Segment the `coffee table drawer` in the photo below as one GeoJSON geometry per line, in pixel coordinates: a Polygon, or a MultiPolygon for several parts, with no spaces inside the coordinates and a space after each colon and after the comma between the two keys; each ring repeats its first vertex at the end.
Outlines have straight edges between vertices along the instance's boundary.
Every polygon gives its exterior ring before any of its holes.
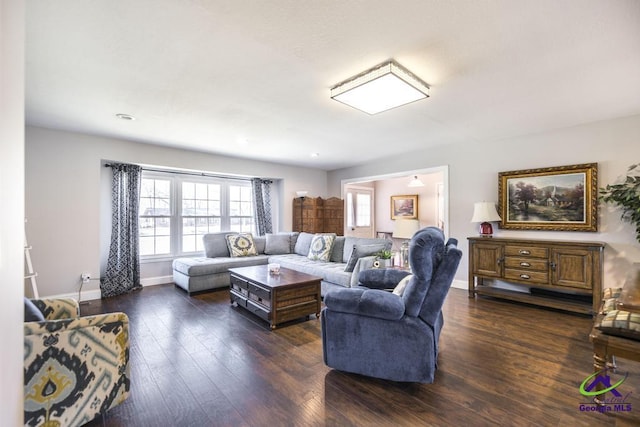
{"type": "Polygon", "coordinates": [[[255,295],[259,298],[263,300],[270,300],[271,298],[271,291],[262,287],[259,286],[253,283],[249,282],[249,293],[255,295]]]}
{"type": "Polygon", "coordinates": [[[262,307],[254,302],[248,299],[246,308],[251,312],[266,321],[270,321],[271,319],[271,312],[262,307]]]}
{"type": "Polygon", "coordinates": [[[246,309],[247,303],[247,296],[240,293],[236,290],[235,289],[231,289],[230,294],[232,304],[234,302],[238,304],[238,306],[245,307],[246,309]]]}
{"type": "Polygon", "coordinates": [[[249,285],[248,281],[245,280],[234,275],[230,275],[230,281],[233,289],[234,288],[238,288],[247,289],[248,291],[249,285]]]}

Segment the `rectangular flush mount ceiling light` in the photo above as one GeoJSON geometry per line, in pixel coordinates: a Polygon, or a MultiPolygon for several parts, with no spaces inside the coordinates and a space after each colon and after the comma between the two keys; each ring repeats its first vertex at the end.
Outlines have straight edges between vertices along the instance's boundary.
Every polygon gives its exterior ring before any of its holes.
{"type": "Polygon", "coordinates": [[[388,61],[336,85],[331,90],[331,98],[335,100],[372,115],[384,111],[422,99],[429,97],[429,86],[406,69],[393,61],[388,61]]]}

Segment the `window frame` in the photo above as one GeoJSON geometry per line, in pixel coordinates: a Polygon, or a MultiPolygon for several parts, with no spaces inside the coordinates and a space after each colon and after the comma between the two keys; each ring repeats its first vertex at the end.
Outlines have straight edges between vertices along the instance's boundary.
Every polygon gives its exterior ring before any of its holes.
{"type": "MultiPolygon", "coordinates": [[[[177,257],[200,255],[204,249],[186,252],[183,249],[183,218],[220,218],[220,232],[228,231],[232,232],[230,226],[231,222],[230,209],[230,186],[248,187],[250,191],[251,212],[250,216],[241,216],[241,218],[251,218],[251,230],[246,232],[255,233],[255,213],[253,196],[250,179],[232,178],[210,175],[195,175],[188,173],[142,170],[142,179],[157,179],[168,180],[170,184],[170,253],[166,254],[140,255],[140,263],[172,260],[177,257]],[[220,216],[182,215],[183,201],[183,183],[203,183],[220,185],[220,216]]],[[[141,218],[140,212],[137,217],[141,218]]]]}

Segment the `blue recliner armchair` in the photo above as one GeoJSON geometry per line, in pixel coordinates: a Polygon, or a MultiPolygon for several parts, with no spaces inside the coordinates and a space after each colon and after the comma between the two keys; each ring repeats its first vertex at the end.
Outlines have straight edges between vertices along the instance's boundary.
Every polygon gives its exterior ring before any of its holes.
{"type": "Polygon", "coordinates": [[[324,297],[325,306],[321,316],[324,361],[326,365],[337,370],[400,382],[433,383],[437,363],[439,335],[443,324],[442,306],[459,264],[462,253],[457,247],[457,239],[450,238],[445,245],[443,231],[434,227],[428,227],[417,232],[410,241],[410,263],[413,275],[401,296],[384,290],[392,288],[408,273],[396,270],[365,270],[359,275],[360,287],[333,290],[324,297]]]}

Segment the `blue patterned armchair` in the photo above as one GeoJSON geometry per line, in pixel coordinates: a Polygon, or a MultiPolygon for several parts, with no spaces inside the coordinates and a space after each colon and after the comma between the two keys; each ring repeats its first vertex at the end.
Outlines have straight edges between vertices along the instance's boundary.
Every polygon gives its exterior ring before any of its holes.
{"type": "Polygon", "coordinates": [[[366,270],[360,273],[360,287],[333,290],[325,295],[321,318],[324,362],[328,366],[337,370],[400,382],[433,383],[437,363],[439,335],[444,322],[441,309],[459,264],[462,253],[457,247],[457,240],[452,238],[445,245],[443,232],[433,226],[417,231],[410,243],[410,263],[413,274],[401,295],[383,290],[394,287],[407,273],[395,270],[366,270]]]}
{"type": "Polygon", "coordinates": [[[129,348],[129,322],[126,313],[113,313],[91,316],[79,317],[79,305],[74,299],[43,299],[25,300],[25,320],[24,327],[24,426],[78,426],[84,424],[122,402],[128,397],[130,385],[129,348]]]}

